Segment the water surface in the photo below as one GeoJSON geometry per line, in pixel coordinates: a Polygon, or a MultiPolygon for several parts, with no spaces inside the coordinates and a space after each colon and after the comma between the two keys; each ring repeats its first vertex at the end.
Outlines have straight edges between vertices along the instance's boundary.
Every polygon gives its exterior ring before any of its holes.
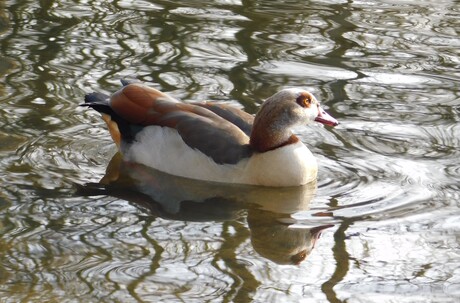
{"type": "Polygon", "coordinates": [[[2,188],[0,195],[0,302],[457,302],[460,298],[460,193],[460,96],[460,48],[459,29],[460,7],[457,1],[288,1],[284,4],[271,1],[121,1],[11,0],[0,4],[0,153],[2,188]],[[136,78],[185,101],[212,100],[227,102],[254,114],[263,100],[283,87],[303,87],[311,90],[341,125],[332,129],[314,125],[298,130],[298,135],[318,158],[320,169],[317,183],[294,189],[264,189],[234,186],[228,187],[176,178],[146,168],[121,162],[106,130],[97,113],[78,107],[85,93],[96,91],[110,93],[120,87],[119,78],[136,78]]]}

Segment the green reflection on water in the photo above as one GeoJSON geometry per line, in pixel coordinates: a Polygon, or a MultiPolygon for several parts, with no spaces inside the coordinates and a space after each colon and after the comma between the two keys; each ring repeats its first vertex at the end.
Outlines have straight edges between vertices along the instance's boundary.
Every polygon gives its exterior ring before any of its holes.
{"type": "MultiPolygon", "coordinates": [[[[390,298],[396,301],[454,302],[458,297],[456,273],[459,264],[458,251],[459,118],[458,37],[456,30],[458,11],[456,1],[428,2],[333,2],[213,1],[205,4],[195,1],[6,1],[0,6],[0,157],[2,189],[0,196],[0,301],[13,302],[215,301],[240,302],[356,301],[377,302],[390,298]],[[284,86],[305,86],[312,89],[329,111],[340,119],[342,127],[331,131],[313,128],[299,134],[319,158],[321,170],[316,195],[311,205],[284,213],[228,203],[194,203],[190,193],[179,213],[170,204],[146,202],[146,194],[135,189],[103,192],[96,186],[96,196],[79,196],[74,193],[74,184],[98,183],[115,149],[97,115],[76,108],[84,94],[93,90],[114,91],[123,77],[136,77],[183,100],[209,99],[233,103],[254,114],[262,100],[284,86]],[[300,265],[278,265],[299,259],[303,251],[287,254],[293,242],[309,239],[312,226],[334,224],[300,265]],[[293,240],[283,246],[283,237],[293,240]],[[282,235],[270,242],[271,234],[282,235]]],[[[114,190],[134,183],[116,183],[114,190]]]]}

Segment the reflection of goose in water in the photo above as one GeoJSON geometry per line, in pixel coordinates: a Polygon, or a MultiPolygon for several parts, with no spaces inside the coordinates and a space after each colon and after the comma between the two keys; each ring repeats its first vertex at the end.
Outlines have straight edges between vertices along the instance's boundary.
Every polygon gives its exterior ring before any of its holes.
{"type": "Polygon", "coordinates": [[[121,156],[118,152],[110,162],[105,175],[99,183],[90,183],[81,188],[81,195],[111,195],[134,203],[146,209],[154,215],[168,219],[188,221],[222,221],[236,219],[246,212],[251,235],[251,241],[255,250],[262,256],[280,264],[298,264],[309,255],[321,231],[331,225],[308,229],[300,228],[289,228],[289,224],[282,223],[283,219],[289,218],[292,213],[302,210],[307,210],[316,189],[315,182],[300,187],[280,188],[219,184],[188,179],[166,174],[143,165],[123,161],[121,156]]]}
{"type": "Polygon", "coordinates": [[[289,224],[285,224],[279,221],[289,215],[283,214],[257,209],[249,209],[247,219],[251,233],[251,241],[254,248],[260,255],[279,264],[301,264],[311,252],[320,236],[322,231],[333,225],[327,225],[311,228],[290,228],[289,224]]]}
{"type": "Polygon", "coordinates": [[[125,86],[111,96],[95,93],[85,95],[85,105],[101,113],[108,126],[113,139],[127,160],[146,165],[170,174],[194,179],[225,183],[245,184],[271,186],[296,186],[306,184],[316,179],[317,171],[316,159],[309,150],[292,132],[293,127],[310,123],[316,121],[333,127],[339,123],[323,110],[314,96],[306,90],[292,88],[282,90],[266,100],[255,117],[241,110],[228,105],[209,102],[193,103],[183,103],[157,90],[141,84],[124,82],[125,86]]]}

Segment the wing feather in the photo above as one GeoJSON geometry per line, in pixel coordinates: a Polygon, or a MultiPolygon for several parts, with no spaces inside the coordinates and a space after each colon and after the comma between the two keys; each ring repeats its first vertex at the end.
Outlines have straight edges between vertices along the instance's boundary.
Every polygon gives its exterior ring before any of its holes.
{"type": "Polygon", "coordinates": [[[141,84],[136,83],[127,85],[113,95],[110,100],[110,105],[114,112],[130,123],[144,126],[155,125],[176,129],[187,145],[202,152],[212,158],[218,164],[234,164],[242,159],[250,156],[253,151],[249,144],[249,135],[252,127],[253,117],[245,112],[221,104],[203,103],[189,104],[180,102],[159,91],[141,84]]]}

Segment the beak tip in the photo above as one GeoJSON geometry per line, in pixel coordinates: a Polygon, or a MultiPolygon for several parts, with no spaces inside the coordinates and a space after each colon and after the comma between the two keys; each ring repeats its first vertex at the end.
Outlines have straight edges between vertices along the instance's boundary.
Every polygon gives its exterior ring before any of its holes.
{"type": "Polygon", "coordinates": [[[338,125],[339,123],[338,121],[326,112],[320,108],[318,116],[314,120],[325,125],[327,125],[333,127],[338,125]]]}
{"type": "Polygon", "coordinates": [[[340,124],[339,123],[335,118],[329,117],[327,119],[323,117],[318,117],[314,120],[316,121],[323,124],[329,126],[334,127],[340,124]]]}

